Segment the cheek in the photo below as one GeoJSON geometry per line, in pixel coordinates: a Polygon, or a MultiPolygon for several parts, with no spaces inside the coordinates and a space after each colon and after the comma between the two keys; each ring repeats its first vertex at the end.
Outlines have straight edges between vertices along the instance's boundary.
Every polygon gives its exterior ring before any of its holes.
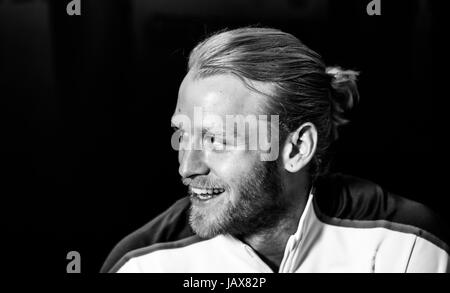
{"type": "Polygon", "coordinates": [[[222,180],[231,185],[231,187],[235,187],[236,184],[241,181],[243,177],[249,174],[253,171],[254,167],[259,161],[259,155],[254,152],[238,151],[234,151],[236,152],[220,153],[216,154],[212,153],[207,156],[208,162],[210,169],[214,176],[222,180]]]}

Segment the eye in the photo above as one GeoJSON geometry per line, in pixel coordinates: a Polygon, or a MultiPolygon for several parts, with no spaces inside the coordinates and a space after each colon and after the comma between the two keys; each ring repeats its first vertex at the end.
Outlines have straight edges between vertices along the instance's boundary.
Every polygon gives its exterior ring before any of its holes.
{"type": "Polygon", "coordinates": [[[209,134],[205,134],[203,140],[204,138],[204,142],[210,144],[214,144],[214,143],[216,140],[214,135],[209,134]]]}
{"type": "Polygon", "coordinates": [[[206,144],[217,150],[219,150],[223,149],[225,144],[224,140],[217,136],[212,134],[207,134],[204,136],[204,140],[205,144],[206,144]]]}

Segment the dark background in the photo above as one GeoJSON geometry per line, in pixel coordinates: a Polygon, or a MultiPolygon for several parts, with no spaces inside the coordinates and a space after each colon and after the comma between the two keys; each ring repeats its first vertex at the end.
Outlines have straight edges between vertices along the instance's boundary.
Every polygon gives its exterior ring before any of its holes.
{"type": "Polygon", "coordinates": [[[67,16],[66,8],[68,1],[20,0],[0,0],[0,81],[2,166],[4,170],[3,206],[6,226],[4,242],[12,247],[11,255],[19,266],[32,262],[34,272],[53,270],[64,274],[67,251],[75,250],[81,253],[83,273],[97,272],[108,253],[119,240],[151,219],[186,193],[179,179],[177,157],[170,144],[171,131],[170,118],[176,102],[178,86],[184,76],[189,50],[206,35],[219,29],[256,24],[279,28],[295,35],[307,45],[321,54],[328,65],[337,65],[361,71],[360,88],[361,100],[356,110],[351,113],[352,123],[341,130],[341,140],[335,145],[336,157],[332,170],[367,178],[394,192],[426,204],[444,214],[447,200],[435,180],[439,158],[435,155],[436,137],[432,131],[434,105],[432,52],[433,16],[437,8],[431,1],[382,1],[382,16],[368,16],[365,9],[370,0],[333,1],[329,0],[230,0],[224,1],[188,0],[82,0],[82,16],[67,16]]]}

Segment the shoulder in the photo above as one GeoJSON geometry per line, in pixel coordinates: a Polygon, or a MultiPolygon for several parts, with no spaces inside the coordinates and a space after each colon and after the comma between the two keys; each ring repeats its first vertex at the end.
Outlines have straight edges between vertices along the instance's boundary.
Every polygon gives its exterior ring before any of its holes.
{"type": "Polygon", "coordinates": [[[194,235],[188,224],[188,216],[190,205],[190,201],[188,197],[184,197],[177,201],[165,211],[149,222],[137,230],[127,236],[118,243],[109,254],[102,267],[100,272],[108,272],[126,253],[145,247],[160,243],[172,242],[188,238],[194,235]]]}
{"type": "Polygon", "coordinates": [[[189,272],[194,273],[205,272],[246,271],[250,269],[248,265],[243,264],[242,249],[241,243],[227,235],[221,234],[211,238],[201,238],[196,235],[177,241],[156,244],[127,253],[113,268],[110,272],[125,273],[184,273],[189,272]]]}
{"type": "Polygon", "coordinates": [[[361,228],[367,228],[382,227],[401,232],[412,233],[431,242],[444,250],[449,251],[448,246],[449,240],[448,233],[445,229],[443,220],[434,212],[424,205],[415,201],[394,194],[386,190],[380,186],[368,180],[341,174],[333,174],[318,180],[315,187],[314,208],[317,215],[320,220],[332,225],[361,228]]]}
{"type": "MultiPolygon", "coordinates": [[[[123,256],[109,271],[113,273],[118,272],[157,272],[160,268],[156,266],[171,266],[179,264],[180,260],[180,250],[184,250],[186,256],[186,248],[188,249],[194,247],[199,243],[206,241],[196,235],[192,236],[175,241],[169,242],[158,243],[145,247],[130,251],[123,256]],[[132,267],[138,264],[140,265],[138,269],[132,267]],[[163,262],[158,258],[162,256],[163,262]],[[131,269],[127,268],[131,266],[131,269]]],[[[201,252],[194,249],[196,256],[201,252]]]]}

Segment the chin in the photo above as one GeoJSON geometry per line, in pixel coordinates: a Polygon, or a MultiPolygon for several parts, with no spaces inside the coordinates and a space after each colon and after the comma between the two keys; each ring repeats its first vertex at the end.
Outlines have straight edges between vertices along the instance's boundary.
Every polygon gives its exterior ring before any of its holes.
{"type": "Polygon", "coordinates": [[[221,230],[217,228],[217,226],[200,216],[191,214],[190,219],[190,225],[195,234],[202,238],[211,238],[221,234],[221,230]]]}
{"type": "Polygon", "coordinates": [[[220,210],[216,208],[200,207],[195,205],[195,202],[191,207],[189,218],[189,222],[191,227],[195,234],[202,238],[211,238],[216,236],[220,234],[226,233],[226,221],[227,217],[226,212],[226,206],[222,206],[220,210]]]}

